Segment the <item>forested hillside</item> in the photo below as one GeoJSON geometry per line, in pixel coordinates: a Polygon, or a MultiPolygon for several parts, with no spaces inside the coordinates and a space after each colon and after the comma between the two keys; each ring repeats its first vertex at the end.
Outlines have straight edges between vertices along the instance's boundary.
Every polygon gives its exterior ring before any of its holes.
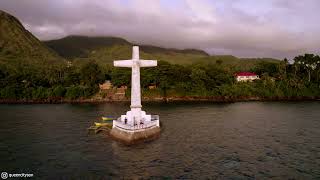
{"type": "Polygon", "coordinates": [[[60,58],[55,52],[50,49],[29,32],[23,26],[19,21],[19,20],[9,14],[5,12],[0,10],[0,57],[2,60],[18,58],[39,60],[46,61],[52,61],[56,60],[60,58]]]}

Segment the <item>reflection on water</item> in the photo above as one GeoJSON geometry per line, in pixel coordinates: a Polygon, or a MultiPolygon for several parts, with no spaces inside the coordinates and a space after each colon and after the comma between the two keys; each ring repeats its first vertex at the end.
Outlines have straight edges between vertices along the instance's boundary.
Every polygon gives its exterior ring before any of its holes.
{"type": "Polygon", "coordinates": [[[199,179],[209,178],[234,179],[266,179],[270,178],[285,179],[320,179],[320,102],[278,103],[249,102],[247,103],[219,104],[188,103],[168,104],[151,103],[145,104],[144,108],[147,112],[160,115],[163,131],[159,139],[149,143],[132,146],[125,146],[116,142],[112,141],[102,134],[98,135],[88,135],[86,130],[100,115],[111,115],[116,117],[128,110],[128,103],[96,105],[0,105],[1,124],[0,139],[0,170],[12,173],[33,173],[35,177],[40,179],[75,178],[151,178],[160,179],[164,178],[199,179]]]}

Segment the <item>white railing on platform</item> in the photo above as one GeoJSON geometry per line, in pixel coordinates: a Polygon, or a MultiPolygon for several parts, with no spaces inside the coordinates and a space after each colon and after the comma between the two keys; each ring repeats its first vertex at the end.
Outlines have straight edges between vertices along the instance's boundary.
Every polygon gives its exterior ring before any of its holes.
{"type": "Polygon", "coordinates": [[[115,127],[128,131],[133,131],[144,130],[150,128],[159,126],[159,120],[154,120],[150,122],[144,124],[140,124],[133,126],[128,125],[123,123],[119,120],[114,120],[113,123],[113,127],[115,127]]]}
{"type": "Polygon", "coordinates": [[[151,121],[159,120],[159,115],[151,115],[151,121]]]}

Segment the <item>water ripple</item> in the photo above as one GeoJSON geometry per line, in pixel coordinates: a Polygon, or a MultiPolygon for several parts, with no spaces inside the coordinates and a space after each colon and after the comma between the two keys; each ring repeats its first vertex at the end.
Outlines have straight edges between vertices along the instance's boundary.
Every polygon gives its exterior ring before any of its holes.
{"type": "Polygon", "coordinates": [[[320,179],[320,123],[319,102],[289,103],[272,103],[250,102],[248,103],[220,104],[199,104],[195,103],[173,104],[149,103],[143,107],[148,112],[159,114],[162,124],[162,134],[158,140],[133,146],[127,146],[113,141],[104,135],[88,135],[86,129],[101,115],[107,115],[117,116],[129,109],[127,104],[83,105],[0,105],[1,118],[0,145],[1,170],[14,173],[22,172],[35,174],[35,178],[42,179],[173,179],[320,179]]]}

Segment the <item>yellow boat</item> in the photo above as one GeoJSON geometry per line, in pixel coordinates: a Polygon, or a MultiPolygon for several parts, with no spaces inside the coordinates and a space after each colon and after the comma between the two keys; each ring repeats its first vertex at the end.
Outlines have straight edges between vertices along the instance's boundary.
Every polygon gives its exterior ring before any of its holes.
{"type": "Polygon", "coordinates": [[[114,119],[111,117],[102,117],[102,120],[107,121],[112,121],[114,119]]]}
{"type": "Polygon", "coordinates": [[[94,122],[95,126],[105,126],[109,124],[107,123],[101,123],[95,122],[95,124],[94,122]]]}
{"type": "Polygon", "coordinates": [[[96,128],[105,127],[112,128],[112,123],[100,123],[96,122],[94,123],[96,128]]]}

